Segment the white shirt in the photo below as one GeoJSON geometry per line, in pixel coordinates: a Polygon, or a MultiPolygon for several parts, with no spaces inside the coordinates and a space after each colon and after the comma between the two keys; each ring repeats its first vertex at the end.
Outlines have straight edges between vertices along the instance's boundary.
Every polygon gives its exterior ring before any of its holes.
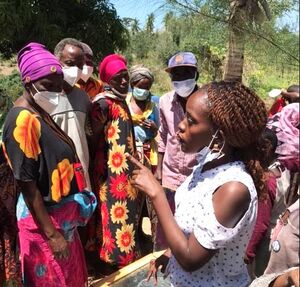
{"type": "Polygon", "coordinates": [[[176,191],[175,200],[176,207],[175,218],[179,226],[187,238],[193,233],[200,244],[207,249],[218,249],[217,253],[201,268],[193,272],[185,272],[172,255],[168,269],[172,286],[185,286],[194,287],[199,286],[203,287],[208,286],[228,286],[232,287],[236,286],[241,287],[249,285],[250,279],[245,265],[243,261],[244,252],[251,235],[256,220],[257,204],[257,193],[252,178],[245,170],[243,162],[234,162],[200,173],[196,166],[193,170],[193,172],[176,191]],[[237,181],[242,183],[248,188],[251,199],[248,209],[242,218],[234,228],[228,228],[221,225],[215,217],[212,199],[214,191],[219,187],[229,181],[237,181]]]}

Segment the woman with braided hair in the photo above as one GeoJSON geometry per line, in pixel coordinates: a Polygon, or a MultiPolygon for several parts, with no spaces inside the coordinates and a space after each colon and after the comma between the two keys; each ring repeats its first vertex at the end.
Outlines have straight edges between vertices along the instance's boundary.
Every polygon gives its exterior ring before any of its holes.
{"type": "Polygon", "coordinates": [[[165,234],[169,248],[161,257],[151,263],[149,274],[149,279],[152,275],[157,276],[157,270],[160,266],[169,273],[172,286],[240,286],[247,286],[250,282],[246,267],[243,261],[243,254],[251,235],[256,218],[257,206],[257,200],[265,191],[263,172],[266,163],[265,158],[268,154],[269,144],[262,139],[261,135],[266,126],[267,118],[267,112],[263,101],[251,90],[240,83],[228,82],[210,83],[191,95],[187,102],[185,119],[179,124],[177,135],[183,151],[187,153],[197,152],[198,164],[193,168],[193,172],[177,190],[175,198],[176,208],[174,219],[162,188],[149,171],[132,157],[128,156],[136,166],[132,183],[150,197],[165,234]]]}

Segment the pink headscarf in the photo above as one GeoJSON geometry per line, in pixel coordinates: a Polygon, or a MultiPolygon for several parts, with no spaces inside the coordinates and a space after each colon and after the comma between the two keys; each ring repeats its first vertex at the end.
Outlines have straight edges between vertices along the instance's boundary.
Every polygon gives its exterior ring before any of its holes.
{"type": "Polygon", "coordinates": [[[54,73],[59,74],[63,74],[61,66],[57,58],[51,53],[46,49],[44,45],[37,43],[30,43],[24,47],[19,51],[18,56],[18,65],[20,72],[23,84],[30,83],[31,81],[35,81],[46,76],[54,73]]]}
{"type": "Polygon", "coordinates": [[[278,154],[278,159],[283,162],[286,167],[290,169],[291,164],[297,168],[299,168],[299,137],[300,133],[299,128],[300,121],[299,116],[299,103],[293,103],[286,106],[278,113],[272,116],[268,121],[267,127],[271,129],[276,132],[277,137],[278,141],[278,145],[276,149],[276,153],[278,154]]]}
{"type": "Polygon", "coordinates": [[[126,65],[127,65],[126,59],[122,56],[117,54],[113,54],[104,58],[102,62],[99,65],[99,69],[100,79],[104,82],[109,83],[113,76],[123,70],[128,70],[126,65]]]}

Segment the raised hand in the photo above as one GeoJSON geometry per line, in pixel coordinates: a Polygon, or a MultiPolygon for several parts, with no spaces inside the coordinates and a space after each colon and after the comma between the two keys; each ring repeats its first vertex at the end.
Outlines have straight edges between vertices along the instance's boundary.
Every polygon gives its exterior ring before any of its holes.
{"type": "Polygon", "coordinates": [[[137,160],[132,156],[126,153],[126,157],[135,165],[135,168],[132,174],[133,174],[131,183],[137,188],[141,191],[148,195],[151,199],[155,197],[159,192],[163,192],[162,188],[160,184],[156,179],[150,170],[143,165],[137,160]]]}

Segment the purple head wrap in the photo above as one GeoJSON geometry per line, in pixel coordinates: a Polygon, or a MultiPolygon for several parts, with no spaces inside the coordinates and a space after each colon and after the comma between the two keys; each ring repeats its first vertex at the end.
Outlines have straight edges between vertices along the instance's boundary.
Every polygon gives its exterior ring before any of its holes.
{"type": "Polygon", "coordinates": [[[289,169],[293,169],[289,166],[296,166],[296,169],[299,168],[299,133],[300,135],[299,126],[300,122],[299,113],[299,103],[293,103],[286,106],[278,113],[274,115],[268,120],[267,127],[275,131],[277,136],[278,141],[278,145],[276,149],[276,153],[278,154],[278,159],[289,169]]]}
{"type": "Polygon", "coordinates": [[[51,53],[46,49],[44,45],[37,43],[30,43],[24,47],[19,51],[18,56],[18,65],[20,72],[22,81],[24,85],[31,82],[39,79],[51,74],[63,74],[61,66],[57,58],[51,53]]]}

